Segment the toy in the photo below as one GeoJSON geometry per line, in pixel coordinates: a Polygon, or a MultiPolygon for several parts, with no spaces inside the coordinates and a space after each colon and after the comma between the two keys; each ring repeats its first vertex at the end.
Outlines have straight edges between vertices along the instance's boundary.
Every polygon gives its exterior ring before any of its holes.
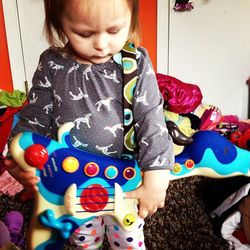
{"type": "Polygon", "coordinates": [[[187,145],[192,143],[194,138],[186,136],[178,127],[173,121],[166,121],[166,125],[168,129],[169,133],[172,138],[174,143],[178,145],[187,145]]]}
{"type": "Polygon", "coordinates": [[[21,231],[23,226],[23,221],[24,219],[22,214],[18,211],[11,211],[7,213],[4,218],[5,225],[6,225],[8,229],[10,234],[10,238],[11,242],[15,244],[17,246],[21,247],[23,244],[24,243],[21,231]]]}
{"type": "MultiPolygon", "coordinates": [[[[74,148],[70,142],[69,133],[74,123],[65,123],[59,130],[58,136],[59,142],[47,138],[30,132],[25,132],[16,136],[11,143],[10,148],[13,159],[26,171],[35,171],[36,175],[40,176],[41,181],[38,185],[39,193],[36,198],[36,208],[31,222],[30,243],[31,249],[62,249],[64,242],[78,226],[95,216],[109,214],[115,217],[120,224],[127,230],[132,229],[137,213],[136,201],[132,199],[125,199],[124,193],[132,190],[139,186],[141,181],[141,174],[136,161],[132,160],[119,159],[93,154],[74,148]]],[[[239,148],[217,133],[212,131],[199,131],[193,137],[193,143],[185,147],[184,151],[175,158],[175,165],[170,176],[170,180],[197,175],[202,175],[215,178],[223,178],[238,175],[249,175],[250,159],[250,152],[239,148]]]]}
{"type": "Polygon", "coordinates": [[[231,134],[230,138],[230,142],[231,141],[236,145],[241,148],[242,148],[246,149],[250,151],[250,129],[246,129],[242,134],[240,131],[237,131],[231,134]]]}
{"type": "MultiPolygon", "coordinates": [[[[23,243],[24,243],[23,238],[21,232],[23,225],[23,215],[18,211],[11,211],[7,213],[6,214],[3,221],[0,221],[0,248],[4,247],[11,243],[15,244],[15,246],[22,247],[23,243]]],[[[8,248],[3,248],[6,249],[8,248]]]]}
{"type": "Polygon", "coordinates": [[[235,176],[239,175],[243,175],[250,176],[250,152],[246,150],[239,148],[232,143],[224,137],[216,132],[212,131],[197,131],[193,136],[193,144],[187,145],[182,153],[176,156],[175,161],[175,165],[170,178],[173,179],[181,178],[196,175],[200,175],[209,177],[214,178],[223,178],[235,176]]]}
{"type": "Polygon", "coordinates": [[[65,240],[70,236],[72,232],[82,224],[95,216],[110,214],[114,216],[121,225],[127,230],[133,229],[133,223],[137,217],[137,201],[133,199],[124,199],[124,193],[134,189],[140,184],[141,176],[139,168],[135,160],[122,160],[105,156],[96,155],[73,148],[70,142],[69,133],[74,124],[72,123],[65,123],[59,130],[58,134],[59,142],[47,138],[40,135],[29,132],[25,132],[16,136],[11,143],[10,148],[12,156],[19,165],[26,171],[35,171],[37,176],[40,176],[41,180],[38,186],[39,192],[36,198],[36,206],[31,223],[30,240],[29,245],[31,249],[62,249],[65,240]]]}

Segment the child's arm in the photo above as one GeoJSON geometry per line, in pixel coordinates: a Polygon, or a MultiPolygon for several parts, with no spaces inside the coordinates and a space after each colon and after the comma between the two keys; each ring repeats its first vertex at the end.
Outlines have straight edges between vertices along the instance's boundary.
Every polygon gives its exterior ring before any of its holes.
{"type": "MultiPolygon", "coordinates": [[[[20,132],[27,131],[31,131],[46,135],[51,133],[50,129],[51,121],[51,109],[45,109],[45,107],[52,103],[52,89],[50,85],[51,80],[49,64],[50,58],[50,50],[46,50],[40,57],[38,67],[34,74],[32,82],[32,87],[29,93],[29,103],[23,108],[19,114],[19,121],[13,129],[9,138],[8,145],[13,137],[20,132]]],[[[28,172],[23,171],[12,159],[7,159],[4,163],[8,172],[29,191],[37,191],[37,187],[36,184],[38,183],[39,179],[32,171],[28,172]]]]}
{"type": "Polygon", "coordinates": [[[138,66],[138,70],[140,77],[138,78],[133,101],[133,115],[136,126],[135,129],[137,148],[135,156],[143,174],[143,183],[138,189],[128,194],[127,197],[132,198],[137,198],[139,201],[139,216],[143,218],[156,212],[158,208],[163,208],[167,189],[169,184],[169,177],[170,169],[173,167],[174,161],[173,142],[168,132],[163,111],[163,99],[158,87],[157,80],[153,71],[153,67],[149,58],[146,50],[142,48],[138,48],[139,53],[138,66]]]}
{"type": "Polygon", "coordinates": [[[134,198],[138,199],[139,203],[139,216],[143,218],[145,218],[149,215],[151,215],[156,212],[158,208],[162,208],[164,205],[165,201],[166,191],[169,185],[169,170],[153,170],[151,171],[145,171],[143,174],[143,182],[141,186],[135,190],[130,192],[126,194],[126,198],[134,198]]]}

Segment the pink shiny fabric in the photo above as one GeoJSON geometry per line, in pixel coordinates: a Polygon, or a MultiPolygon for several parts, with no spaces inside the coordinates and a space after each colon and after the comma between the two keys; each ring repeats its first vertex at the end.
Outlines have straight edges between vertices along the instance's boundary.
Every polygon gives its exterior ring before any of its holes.
{"type": "Polygon", "coordinates": [[[174,112],[180,114],[184,114],[192,112],[196,109],[201,102],[201,101],[203,97],[200,89],[197,85],[183,82],[174,77],[158,73],[156,75],[160,91],[162,94],[166,105],[167,105],[166,109],[172,112],[174,112]]]}

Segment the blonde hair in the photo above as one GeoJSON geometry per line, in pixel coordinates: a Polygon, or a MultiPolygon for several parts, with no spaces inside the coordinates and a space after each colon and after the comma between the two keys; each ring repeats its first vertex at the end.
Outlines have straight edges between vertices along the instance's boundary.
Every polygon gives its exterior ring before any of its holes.
{"type": "MultiPolygon", "coordinates": [[[[64,47],[67,43],[67,39],[63,31],[61,22],[62,18],[62,15],[64,11],[65,7],[69,0],[44,0],[45,16],[44,30],[46,38],[49,44],[54,47],[60,48],[64,47]]],[[[134,43],[137,48],[140,45],[141,39],[140,27],[139,22],[139,0],[126,0],[131,10],[131,20],[130,31],[128,41],[134,43]]]]}

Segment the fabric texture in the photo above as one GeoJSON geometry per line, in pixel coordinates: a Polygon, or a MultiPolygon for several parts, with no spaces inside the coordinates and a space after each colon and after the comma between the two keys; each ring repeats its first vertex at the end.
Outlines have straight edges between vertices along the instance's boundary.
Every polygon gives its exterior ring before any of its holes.
{"type": "Polygon", "coordinates": [[[227,218],[222,225],[221,231],[222,235],[223,238],[226,239],[233,248],[233,249],[238,250],[246,250],[250,248],[250,245],[246,244],[243,244],[239,239],[234,236],[234,231],[239,230],[237,229],[242,228],[242,217],[241,212],[237,211],[236,211],[227,218]]]}
{"type": "MultiPolygon", "coordinates": [[[[30,104],[24,107],[20,114],[20,121],[13,130],[12,136],[21,131],[31,131],[52,137],[57,134],[58,127],[67,122],[74,122],[75,126],[71,132],[71,139],[74,146],[94,153],[107,155],[120,158],[123,150],[123,106],[122,102],[123,80],[122,68],[117,55],[104,64],[90,65],[85,65],[57,53],[50,48],[41,55],[38,67],[33,78],[33,87],[31,88],[29,96],[30,104]]],[[[134,92],[133,105],[133,116],[136,126],[135,125],[136,140],[139,150],[138,154],[135,156],[142,170],[149,170],[171,168],[173,165],[173,148],[172,141],[166,128],[163,112],[163,100],[159,91],[154,71],[146,50],[142,48],[138,48],[137,54],[139,78],[134,92]]]]}
{"type": "Polygon", "coordinates": [[[123,151],[122,158],[133,158],[136,148],[134,124],[133,113],[133,108],[132,104],[133,100],[134,92],[138,78],[137,64],[136,55],[136,50],[133,43],[127,43],[124,47],[121,52],[122,56],[123,76],[123,105],[124,113],[123,111],[124,119],[123,127],[124,131],[124,140],[123,151]]]}
{"type": "Polygon", "coordinates": [[[24,92],[17,90],[12,91],[14,92],[9,92],[1,90],[0,93],[0,105],[2,105],[12,107],[22,107],[25,102],[27,98],[24,92]]]}
{"type": "Polygon", "coordinates": [[[195,110],[201,103],[203,97],[200,89],[198,85],[187,83],[185,83],[178,79],[174,77],[166,75],[161,74],[157,73],[159,74],[156,74],[159,87],[164,99],[166,107],[165,109],[179,114],[183,114],[191,112],[195,110]]]}
{"type": "Polygon", "coordinates": [[[104,233],[106,230],[107,237],[112,249],[115,250],[122,249],[131,249],[144,250],[145,248],[143,230],[144,221],[140,217],[135,223],[135,230],[130,232],[123,230],[112,216],[106,216],[104,217],[97,217],[86,223],[76,230],[72,235],[70,239],[71,244],[75,250],[82,249],[101,249],[104,238],[104,233]]]}
{"type": "Polygon", "coordinates": [[[188,11],[189,11],[193,9],[193,5],[191,1],[190,3],[189,0],[177,0],[175,1],[174,10],[179,12],[188,11]]]}
{"type": "Polygon", "coordinates": [[[23,186],[11,176],[8,172],[9,171],[4,171],[0,176],[0,195],[4,195],[3,194],[10,196],[15,196],[15,195],[23,190],[23,186]]]}

